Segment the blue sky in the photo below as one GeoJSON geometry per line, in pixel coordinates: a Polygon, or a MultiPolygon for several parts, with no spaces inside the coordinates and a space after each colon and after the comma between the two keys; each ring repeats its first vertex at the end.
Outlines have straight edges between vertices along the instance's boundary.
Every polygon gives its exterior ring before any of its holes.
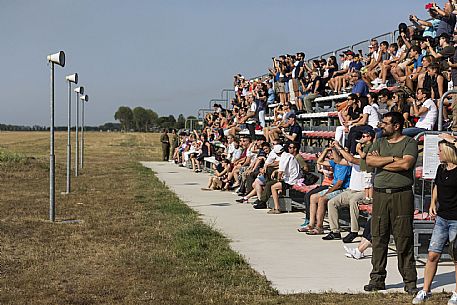
{"type": "Polygon", "coordinates": [[[56,125],[66,125],[67,101],[67,85],[64,79],[66,75],[77,72],[90,98],[86,113],[86,124],[95,125],[114,120],[113,114],[120,105],[149,107],[162,115],[194,115],[199,108],[205,108],[210,98],[218,98],[222,88],[230,88],[233,74],[241,73],[247,76],[264,74],[274,55],[304,51],[309,58],[395,29],[399,22],[406,21],[411,12],[422,18],[428,17],[423,5],[429,1],[336,1],[274,1],[270,0],[192,1],[154,1],[60,0],[14,1],[0,0],[0,35],[3,39],[0,51],[2,72],[0,76],[1,102],[0,123],[31,125],[49,125],[49,68],[46,61],[46,55],[61,50],[65,50],[67,63],[65,68],[56,67],[56,125]]]}

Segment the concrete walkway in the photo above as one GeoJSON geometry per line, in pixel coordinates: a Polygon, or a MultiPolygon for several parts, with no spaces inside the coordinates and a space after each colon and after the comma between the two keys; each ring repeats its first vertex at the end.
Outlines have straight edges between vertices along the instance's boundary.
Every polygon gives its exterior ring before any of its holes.
{"type": "MultiPolygon", "coordinates": [[[[212,191],[201,191],[200,187],[206,187],[209,175],[204,173],[194,173],[188,169],[178,167],[170,162],[143,162],[143,165],[153,170],[161,180],[189,206],[200,213],[203,221],[217,229],[231,240],[230,247],[241,254],[257,272],[265,275],[275,289],[283,294],[305,292],[322,292],[327,291],[356,293],[363,292],[363,285],[368,283],[371,266],[370,257],[360,260],[345,258],[342,241],[323,241],[320,236],[309,236],[303,233],[299,233],[295,230],[303,221],[303,213],[287,213],[279,215],[268,215],[265,210],[254,210],[250,204],[239,204],[235,202],[238,196],[230,192],[212,191]]],[[[434,292],[453,291],[455,286],[454,267],[450,262],[440,263],[433,287],[434,292]]],[[[388,260],[388,274],[386,284],[389,292],[403,291],[403,283],[398,271],[395,255],[393,251],[388,260]]],[[[423,263],[418,263],[418,286],[422,287],[424,267],[423,263]]],[[[352,243],[350,247],[355,247],[358,243],[352,243]]],[[[369,249],[366,254],[372,254],[369,249]]]]}

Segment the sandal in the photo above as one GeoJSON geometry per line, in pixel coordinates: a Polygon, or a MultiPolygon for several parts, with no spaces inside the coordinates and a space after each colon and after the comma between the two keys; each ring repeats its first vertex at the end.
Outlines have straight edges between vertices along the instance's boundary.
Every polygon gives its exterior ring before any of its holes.
{"type": "Polygon", "coordinates": [[[314,229],[314,227],[308,224],[308,225],[301,227],[296,230],[299,232],[307,232],[314,229]]]}
{"type": "Polygon", "coordinates": [[[314,229],[308,231],[308,232],[305,233],[308,235],[323,235],[324,233],[324,229],[322,228],[312,228],[314,229]]]}

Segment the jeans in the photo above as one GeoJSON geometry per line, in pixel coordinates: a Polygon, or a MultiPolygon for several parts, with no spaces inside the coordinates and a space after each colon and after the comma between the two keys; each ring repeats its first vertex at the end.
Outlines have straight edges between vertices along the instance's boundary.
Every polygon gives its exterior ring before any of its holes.
{"type": "Polygon", "coordinates": [[[436,219],[435,224],[429,246],[428,251],[436,253],[442,253],[445,245],[448,240],[451,241],[455,239],[457,235],[457,220],[447,220],[441,217],[437,216],[436,219]]]}
{"type": "Polygon", "coordinates": [[[414,127],[410,127],[410,128],[403,129],[402,134],[407,136],[414,137],[420,133],[426,131],[427,131],[427,129],[414,127]]]}

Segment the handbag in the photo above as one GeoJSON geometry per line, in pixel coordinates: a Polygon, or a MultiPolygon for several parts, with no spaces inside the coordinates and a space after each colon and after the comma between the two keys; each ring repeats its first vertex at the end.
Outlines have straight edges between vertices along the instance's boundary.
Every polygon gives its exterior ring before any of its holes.
{"type": "Polygon", "coordinates": [[[308,186],[311,185],[315,184],[319,179],[320,178],[316,175],[310,172],[305,172],[303,175],[303,183],[308,186]]]}

